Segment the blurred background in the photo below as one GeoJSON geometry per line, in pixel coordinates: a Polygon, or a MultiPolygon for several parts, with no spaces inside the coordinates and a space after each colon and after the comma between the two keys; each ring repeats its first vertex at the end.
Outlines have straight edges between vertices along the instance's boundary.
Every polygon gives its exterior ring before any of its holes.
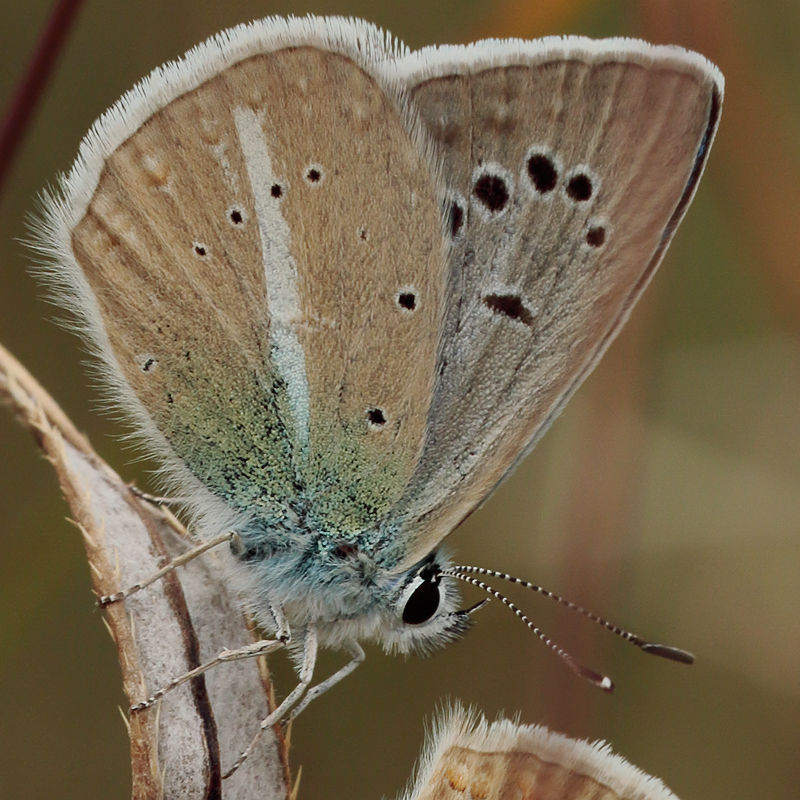
{"type": "MultiPolygon", "coordinates": [[[[549,34],[626,35],[698,49],[721,67],[728,81],[720,131],[700,190],[661,269],[628,326],[536,451],[496,495],[449,538],[463,562],[506,570],[557,591],[647,638],[683,646],[698,655],[693,669],[653,659],[537,597],[514,594],[537,623],[579,659],[616,679],[618,692],[609,697],[575,678],[509,613],[492,602],[466,639],[425,660],[386,657],[374,647],[356,674],[312,706],[293,728],[291,759],[294,772],[302,766],[301,798],[375,798],[396,796],[409,777],[431,717],[448,698],[474,705],[493,719],[501,710],[578,737],[603,738],[637,766],[661,778],[683,799],[797,798],[800,783],[800,265],[800,7],[795,0],[349,0],[302,2],[240,0],[86,0],[0,198],[0,338],[59,401],[104,457],[126,477],[146,483],[145,470],[115,438],[121,430],[96,410],[96,394],[86,382],[79,342],[56,326],[27,269],[25,217],[35,211],[37,191],[70,165],[82,136],[97,116],[145,73],[224,27],[269,14],[333,13],[361,16],[391,31],[412,47],[493,36],[536,37],[549,34]]],[[[0,772],[3,796],[119,800],[130,796],[128,739],[117,707],[125,706],[114,649],[96,610],[79,532],[70,524],[53,475],[26,432],[0,411],[0,772]]],[[[0,5],[0,108],[6,107],[52,4],[49,0],[4,0],[0,5]]],[[[273,658],[280,692],[294,685],[287,665],[273,658]]],[[[319,675],[343,663],[340,654],[324,653],[319,675]]]]}

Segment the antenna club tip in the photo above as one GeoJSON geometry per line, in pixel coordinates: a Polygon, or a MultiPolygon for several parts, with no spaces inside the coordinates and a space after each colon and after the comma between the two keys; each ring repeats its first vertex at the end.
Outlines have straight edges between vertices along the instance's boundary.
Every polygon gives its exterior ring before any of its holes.
{"type": "Polygon", "coordinates": [[[613,682],[608,676],[602,675],[588,668],[577,665],[575,665],[577,674],[591,683],[598,688],[607,693],[613,693],[615,686],[613,682]]]}
{"type": "Polygon", "coordinates": [[[675,662],[690,665],[694,664],[695,660],[695,656],[691,652],[674,647],[652,643],[646,643],[641,646],[642,650],[647,653],[671,660],[675,662]]]}

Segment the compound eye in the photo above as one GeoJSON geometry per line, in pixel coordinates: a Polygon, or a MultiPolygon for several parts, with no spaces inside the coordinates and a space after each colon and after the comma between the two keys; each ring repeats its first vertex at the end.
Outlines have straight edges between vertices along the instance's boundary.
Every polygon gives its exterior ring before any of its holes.
{"type": "Polygon", "coordinates": [[[410,625],[419,625],[431,619],[438,610],[440,602],[440,593],[438,582],[428,577],[423,578],[418,576],[414,582],[419,584],[412,591],[405,604],[402,615],[403,623],[410,625]]]}

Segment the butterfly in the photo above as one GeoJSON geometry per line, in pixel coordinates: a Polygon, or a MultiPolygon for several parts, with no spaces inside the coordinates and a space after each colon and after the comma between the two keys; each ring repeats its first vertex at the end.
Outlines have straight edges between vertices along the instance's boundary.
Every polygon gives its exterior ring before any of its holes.
{"type": "Polygon", "coordinates": [[[520,725],[504,718],[490,724],[480,715],[456,705],[446,711],[436,720],[413,785],[403,796],[403,800],[436,800],[461,796],[493,799],[507,797],[588,800],[599,797],[615,800],[677,800],[675,796],[658,778],[648,775],[612,752],[608,744],[572,739],[539,725],[520,725]]]}
{"type": "MultiPolygon", "coordinates": [[[[623,39],[493,40],[410,51],[373,26],[355,19],[270,18],[221,33],[143,80],[95,123],[58,190],[46,196],[40,246],[52,259],[45,276],[92,345],[111,398],[126,412],[149,452],[162,462],[164,483],[190,510],[201,551],[228,542],[230,577],[269,639],[234,656],[246,658],[290,643],[298,652],[299,684],[262,726],[298,712],[365,658],[359,641],[378,641],[390,652],[429,651],[463,634],[476,607],[461,610],[457,582],[468,581],[504,600],[474,574],[509,575],[452,564],[441,542],[528,454],[615,337],[661,260],[697,188],[719,120],[724,82],[717,68],[695,53],[623,39]],[[342,670],[310,689],[318,645],[345,649],[352,658],[342,670]]],[[[181,678],[134,708],[145,709],[181,678]]]]}

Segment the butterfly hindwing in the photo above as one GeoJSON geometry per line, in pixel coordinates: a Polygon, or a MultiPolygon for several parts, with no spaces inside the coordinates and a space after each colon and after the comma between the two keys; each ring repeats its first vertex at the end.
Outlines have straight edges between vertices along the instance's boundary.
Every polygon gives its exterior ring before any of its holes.
{"type": "Polygon", "coordinates": [[[716,125],[721,99],[721,76],[702,58],[675,48],[654,48],[639,42],[566,39],[527,43],[481,43],[465,48],[428,49],[409,55],[404,65],[409,94],[442,159],[448,194],[445,214],[452,243],[446,317],[424,451],[400,511],[407,523],[402,565],[414,564],[486,497],[535,442],[613,338],[657,266],[695,190],[716,125]]]}

